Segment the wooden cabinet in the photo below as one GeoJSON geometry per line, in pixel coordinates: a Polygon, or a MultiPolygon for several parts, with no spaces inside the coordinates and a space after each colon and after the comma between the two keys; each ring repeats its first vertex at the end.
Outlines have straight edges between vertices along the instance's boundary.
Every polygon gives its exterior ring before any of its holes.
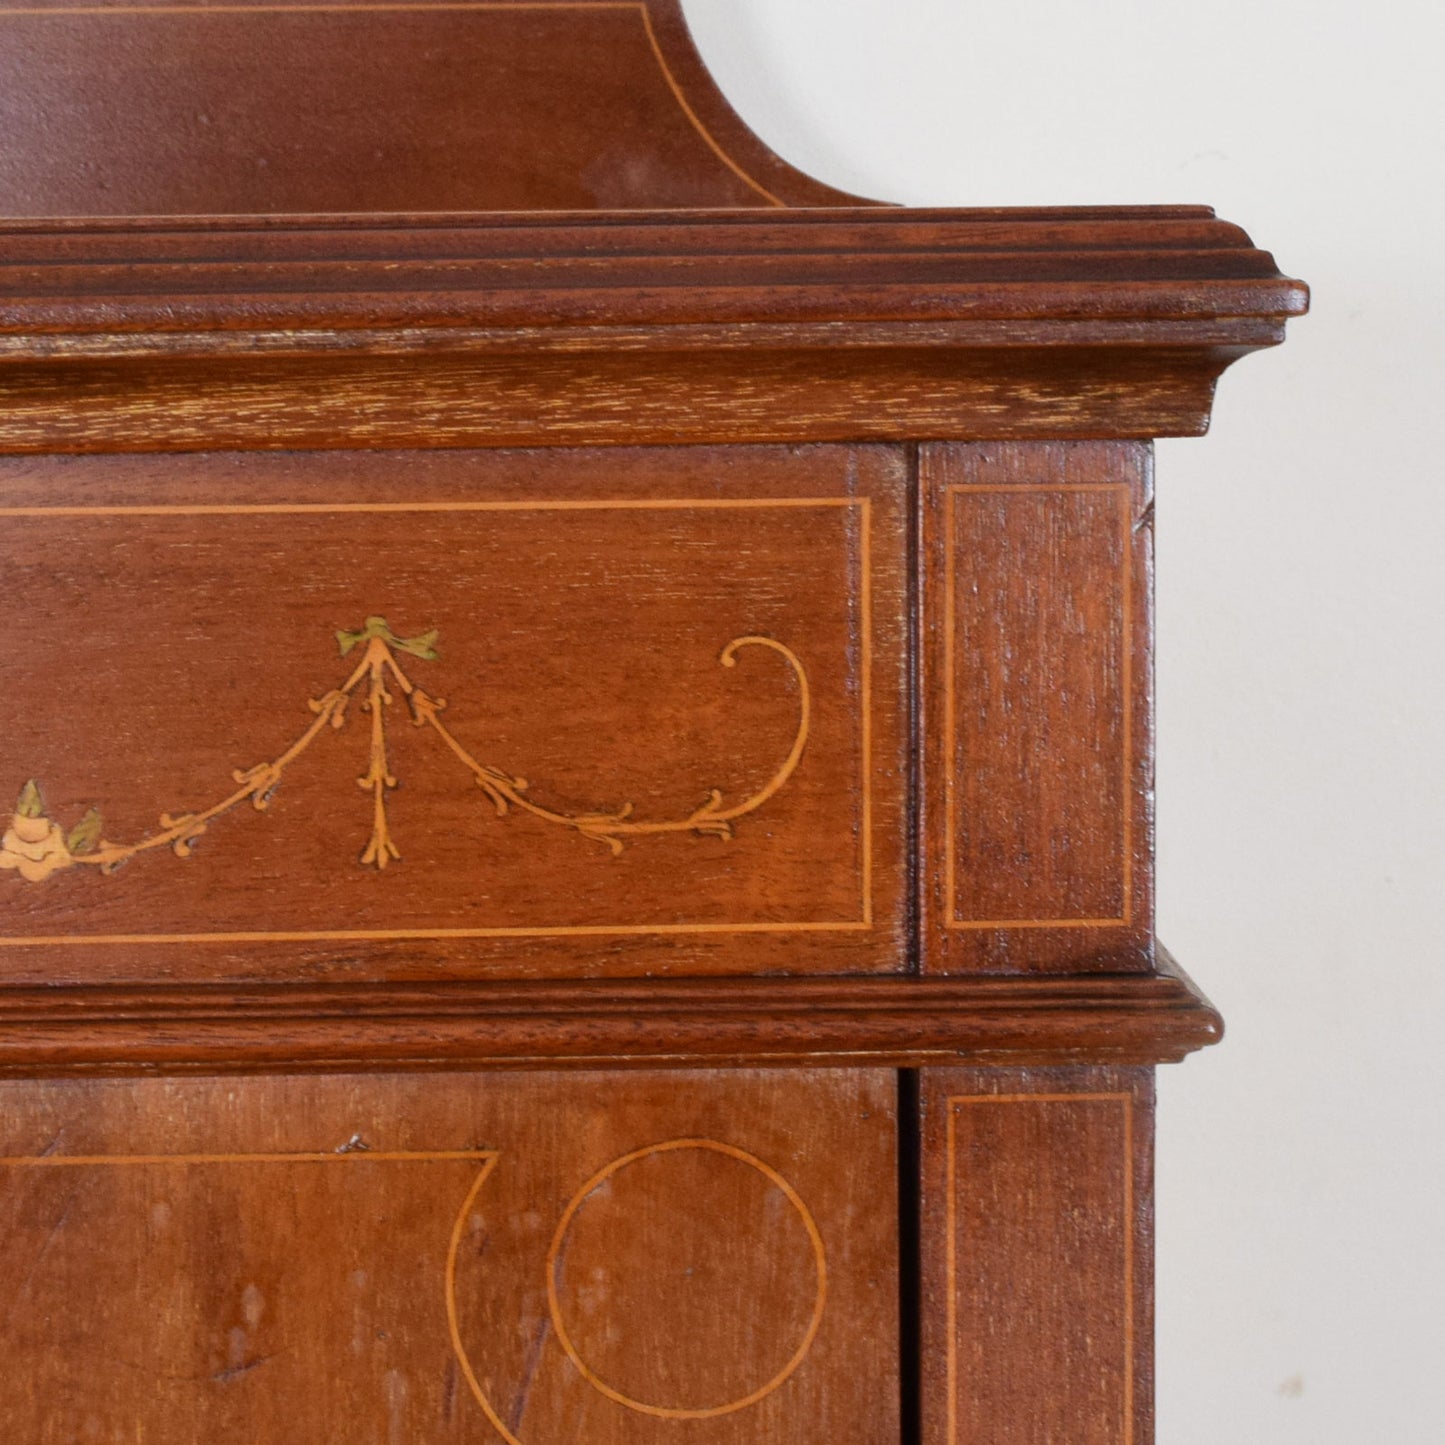
{"type": "Polygon", "coordinates": [[[1151,1436],[1152,1068],[1219,1038],[1219,1017],[1153,940],[1152,437],[1201,432],[1223,367],[1281,338],[1305,291],[1208,210],[898,211],[829,192],[766,152],[705,77],[673,0],[634,4],[34,9],[1,13],[0,570],[8,612],[0,782],[0,1253],[12,1296],[1,1327],[0,1434],[21,1441],[291,1445],[295,1440],[863,1445],[1146,1445],[1151,1436]]]}

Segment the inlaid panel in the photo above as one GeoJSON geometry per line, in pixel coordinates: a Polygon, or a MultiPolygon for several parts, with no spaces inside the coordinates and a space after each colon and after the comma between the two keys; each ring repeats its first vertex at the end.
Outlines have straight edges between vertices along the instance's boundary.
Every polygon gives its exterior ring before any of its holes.
{"type": "Polygon", "coordinates": [[[1147,1069],[929,1069],[922,1072],[925,1439],[928,1445],[1148,1445],[1152,1415],[1152,1078],[1147,1069]]]}
{"type": "Polygon", "coordinates": [[[803,1445],[879,1445],[898,1436],[894,1076],[862,1073],[463,1076],[102,1082],[0,1085],[0,1275],[12,1283],[1,1325],[0,1415],[9,1437],[36,1445],[122,1440],[249,1442],[343,1439],[350,1445],[421,1441],[522,1445],[646,1445],[685,1437],[709,1445],[784,1439],[803,1445]]]}
{"type": "Polygon", "coordinates": [[[0,473],[0,553],[11,597],[33,600],[5,658],[12,722],[0,743],[0,776],[15,798],[0,845],[0,968],[9,979],[310,976],[357,978],[484,969],[498,974],[877,969],[901,966],[902,703],[902,461],[888,449],[798,451],[259,455],[13,462],[0,473]]]}
{"type": "Polygon", "coordinates": [[[1133,443],[1014,443],[924,448],[922,463],[927,539],[925,691],[927,714],[927,967],[943,971],[1148,967],[1152,942],[1151,592],[1152,508],[1147,448],[1133,443]]]}

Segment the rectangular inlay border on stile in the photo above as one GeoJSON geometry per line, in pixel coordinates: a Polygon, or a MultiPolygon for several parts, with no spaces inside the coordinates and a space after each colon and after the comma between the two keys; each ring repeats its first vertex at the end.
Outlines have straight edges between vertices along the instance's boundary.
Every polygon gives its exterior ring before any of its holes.
{"type": "Polygon", "coordinates": [[[251,931],[94,935],[0,935],[0,948],[90,945],[143,945],[179,943],[231,943],[382,942],[506,938],[771,934],[867,931],[873,929],[873,701],[872,510],[870,497],[760,497],[378,503],[131,504],[66,507],[24,506],[0,507],[0,519],[107,516],[184,516],[378,514],[519,511],[801,509],[858,509],[858,545],[860,808],[860,917],[855,920],[779,922],[607,924],[473,928],[251,931]]]}
{"type": "Polygon", "coordinates": [[[947,1430],[946,1445],[988,1445],[988,1441],[960,1441],[958,1426],[959,1380],[958,1345],[958,1225],[956,1111],[958,1105],[997,1105],[1085,1103],[1110,1103],[1122,1105],[1124,1162],[1121,1206],[1123,1233],[1123,1433],[1119,1445],[1135,1445],[1134,1409],[1136,1336],[1135,1313],[1134,1148],[1134,1096],[1129,1092],[958,1095],[947,1097],[945,1165],[946,1217],[945,1263],[946,1319],[945,1373],[947,1430]]]}
{"type": "Polygon", "coordinates": [[[944,586],[944,736],[948,752],[944,775],[944,883],[946,906],[945,928],[955,930],[1044,928],[1053,929],[1089,929],[1129,926],[1133,917],[1133,808],[1132,804],[1133,688],[1133,616],[1131,490],[1129,483],[1040,484],[1030,483],[1000,483],[996,484],[950,484],[945,489],[944,586]],[[956,640],[955,595],[957,564],[955,497],[960,493],[973,495],[1007,493],[1041,496],[1059,493],[1114,493],[1120,501],[1121,668],[1120,673],[1122,754],[1120,871],[1122,902],[1121,916],[1110,918],[1068,918],[966,919],[958,917],[956,890],[956,841],[957,815],[955,769],[958,746],[956,718],[956,640]]]}

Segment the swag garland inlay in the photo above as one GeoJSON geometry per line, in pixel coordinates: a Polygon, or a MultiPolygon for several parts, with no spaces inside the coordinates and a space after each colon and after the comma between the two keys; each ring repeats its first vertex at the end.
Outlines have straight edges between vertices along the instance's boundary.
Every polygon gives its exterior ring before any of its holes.
{"type": "Polygon", "coordinates": [[[36,780],[26,782],[0,846],[0,869],[16,870],[27,881],[38,882],[74,865],[94,865],[107,875],[138,854],[167,846],[184,859],[212,821],[249,799],[257,811],[265,811],[287,770],[327,728],[341,730],[353,695],[362,694],[361,710],[370,714],[370,763],[356,784],[372,797],[372,831],[359,863],[381,869],[402,856],[389,831],[386,794],[398,784],[388,756],[385,716],[395,699],[388,682],[401,691],[416,727],[431,729],[472,776],[502,818],[513,806],[550,824],[571,829],[620,853],[625,838],[687,831],[726,839],[733,835],[733,821],[758,809],[785,785],[801,759],[809,734],[811,702],[807,674],[799,658],[784,644],[759,634],[732,639],[720,652],[720,664],[731,669],[743,647],[763,647],[783,656],[798,685],[799,713],[795,737],[786,758],[763,787],[733,806],[725,806],[722,791],[713,787],[702,804],[684,817],[657,821],[635,820],[631,802],[613,810],[567,814],[532,801],[528,780],[476,760],[440,718],[448,703],[417,686],[397,662],[398,652],[425,661],[438,660],[436,629],[411,638],[397,637],[383,616],[370,616],[358,631],[338,631],[336,637],[343,658],[362,646],[362,657],[344,683],[307,703],[314,717],[302,735],[276,759],[233,772],[236,789],[207,810],[161,815],[159,831],[129,845],[104,839],[101,812],[93,806],[69,832],[49,816],[36,780]]]}

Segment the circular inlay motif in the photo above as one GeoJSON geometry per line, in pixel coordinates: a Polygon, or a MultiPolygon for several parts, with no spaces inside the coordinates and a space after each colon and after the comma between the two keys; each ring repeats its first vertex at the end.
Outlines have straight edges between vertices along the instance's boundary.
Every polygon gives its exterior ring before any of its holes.
{"type": "Polygon", "coordinates": [[[797,1370],[810,1350],[823,1318],[827,1284],[825,1253],[816,1222],[795,1189],[777,1171],[743,1149],[708,1139],[675,1139],[615,1159],[583,1185],[562,1214],[547,1257],[547,1285],[552,1328],[574,1366],[597,1391],[625,1408],[665,1419],[704,1419],[743,1410],[774,1392],[797,1370]],[[712,1381],[724,1369],[737,1393],[721,1402],[667,1401],[667,1391],[683,1395],[700,1371],[712,1381]]]}

